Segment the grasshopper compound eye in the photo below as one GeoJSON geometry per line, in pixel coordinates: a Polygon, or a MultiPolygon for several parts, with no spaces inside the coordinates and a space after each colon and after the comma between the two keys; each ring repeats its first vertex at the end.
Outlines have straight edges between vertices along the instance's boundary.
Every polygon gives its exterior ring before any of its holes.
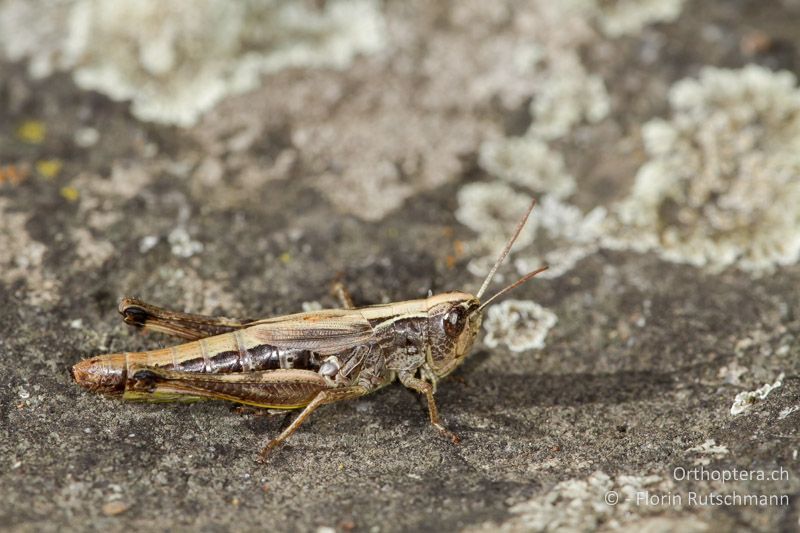
{"type": "Polygon", "coordinates": [[[460,305],[452,309],[444,316],[443,321],[444,329],[447,335],[451,337],[456,337],[462,332],[466,323],[467,313],[460,305]]]}

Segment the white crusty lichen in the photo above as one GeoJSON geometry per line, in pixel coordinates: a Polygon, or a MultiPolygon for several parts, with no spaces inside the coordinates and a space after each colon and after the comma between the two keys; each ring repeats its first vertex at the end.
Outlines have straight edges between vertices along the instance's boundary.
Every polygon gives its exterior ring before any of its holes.
{"type": "Polygon", "coordinates": [[[577,262],[598,250],[606,216],[605,208],[598,206],[585,214],[577,207],[563,202],[549,195],[542,197],[537,215],[540,219],[539,230],[536,241],[533,246],[516,254],[514,264],[519,274],[523,275],[543,264],[549,265],[549,269],[540,275],[544,278],[556,278],[571,270],[577,262]]]}
{"type": "MultiPolygon", "coordinates": [[[[491,249],[500,240],[507,239],[520,217],[530,205],[531,197],[516,191],[509,186],[501,182],[485,183],[479,182],[466,185],[457,192],[458,206],[455,215],[458,221],[475,231],[479,240],[467,246],[475,250],[485,250],[487,243],[491,249]]],[[[539,220],[534,217],[530,217],[526,226],[517,239],[517,247],[523,247],[533,242],[539,220]]]]}
{"type": "Polygon", "coordinates": [[[585,5],[587,10],[597,22],[604,34],[610,37],[619,37],[625,35],[636,35],[649,25],[655,23],[671,22],[678,18],[686,0],[575,0],[585,5]]]}
{"type": "Polygon", "coordinates": [[[506,345],[511,351],[520,352],[532,349],[542,349],[545,345],[545,339],[549,331],[557,322],[557,316],[551,311],[532,301],[510,299],[489,307],[484,324],[487,333],[483,341],[489,348],[494,348],[502,344],[506,345]]]}
{"type": "Polygon", "coordinates": [[[563,157],[560,153],[550,149],[546,143],[533,137],[506,137],[500,139],[484,142],[480,148],[479,163],[484,170],[499,178],[525,187],[534,191],[547,192],[560,198],[570,195],[575,189],[575,179],[567,172],[563,157]]]}
{"type": "Polygon", "coordinates": [[[178,0],[122,0],[111,2],[96,0],[62,0],[53,6],[41,0],[11,0],[0,8],[0,45],[11,59],[28,58],[32,75],[45,76],[56,70],[69,70],[81,88],[96,90],[118,100],[132,100],[132,113],[143,120],[190,125],[225,95],[249,90],[256,86],[261,75],[287,67],[308,66],[346,67],[358,53],[373,53],[384,47],[383,17],[375,0],[333,0],[318,8],[313,3],[278,0],[231,2],[223,0],[199,0],[190,5],[178,0]]]}
{"type": "Polygon", "coordinates": [[[691,447],[686,450],[687,454],[697,455],[694,461],[694,465],[709,465],[712,459],[720,459],[729,454],[729,450],[726,446],[715,443],[717,441],[713,439],[709,439],[697,446],[691,447]]]}
{"type": "Polygon", "coordinates": [[[753,391],[742,392],[737,394],[731,407],[730,411],[731,415],[736,415],[744,413],[754,404],[765,399],[772,391],[782,386],[782,384],[785,374],[781,373],[773,384],[768,383],[753,391]]]}
{"type": "Polygon", "coordinates": [[[656,475],[622,475],[612,478],[600,470],[583,479],[571,479],[560,482],[529,500],[510,507],[511,518],[500,524],[488,523],[466,529],[471,532],[497,531],[506,532],[529,531],[593,531],[603,526],[608,529],[615,529],[639,520],[652,514],[663,513],[663,507],[644,505],[641,498],[649,493],[667,493],[673,486],[673,482],[656,475]]]}
{"type": "Polygon", "coordinates": [[[762,67],[751,65],[737,71],[708,67],[702,70],[698,79],[684,79],[670,89],[671,118],[648,121],[643,130],[645,147],[650,159],[638,172],[632,194],[616,208],[617,222],[613,237],[605,240],[605,245],[643,250],[653,249],[669,260],[718,269],[733,265],[753,272],[768,271],[775,266],[795,263],[800,256],[800,95],[794,75],[788,72],[774,72],[762,67]]]}
{"type": "MultiPolygon", "coordinates": [[[[513,249],[514,264],[520,276],[546,263],[551,267],[539,277],[555,278],[570,270],[578,261],[597,250],[606,212],[604,208],[598,207],[584,215],[577,207],[565,203],[551,195],[545,194],[540,197],[539,203],[529,219],[525,228],[518,238],[513,249]]],[[[476,232],[476,238],[465,243],[466,253],[472,257],[466,268],[475,275],[483,277],[488,273],[498,254],[509,237],[521,215],[530,204],[533,195],[519,192],[502,182],[496,181],[488,183],[474,183],[464,186],[458,193],[459,206],[456,212],[456,219],[476,232]]]]}
{"type": "Polygon", "coordinates": [[[533,119],[527,134],[537,138],[552,140],[565,136],[576,126],[583,122],[596,123],[605,118],[610,112],[610,99],[603,81],[599,76],[588,73],[576,51],[568,50],[552,50],[535,57],[534,67],[536,84],[533,90],[530,112],[533,119]]]}
{"type": "Polygon", "coordinates": [[[203,244],[196,240],[192,239],[186,228],[180,225],[171,230],[167,237],[172,254],[178,257],[187,258],[202,252],[204,248],[203,244]]]}

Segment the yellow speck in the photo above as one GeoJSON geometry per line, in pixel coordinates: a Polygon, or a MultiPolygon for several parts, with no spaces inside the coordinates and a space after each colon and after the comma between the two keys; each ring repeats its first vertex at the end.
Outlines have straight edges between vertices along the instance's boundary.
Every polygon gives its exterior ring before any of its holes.
{"type": "Polygon", "coordinates": [[[43,122],[34,120],[29,120],[22,123],[17,130],[17,135],[19,139],[27,143],[38,144],[44,141],[46,133],[46,127],[43,122]]]}
{"type": "Polygon", "coordinates": [[[67,200],[67,201],[72,202],[76,201],[79,197],[79,192],[75,187],[66,186],[61,188],[60,192],[61,196],[67,200]]]}
{"type": "Polygon", "coordinates": [[[63,165],[62,161],[58,159],[48,159],[36,162],[36,169],[38,173],[42,176],[46,178],[52,178],[58,175],[63,165]]]}
{"type": "Polygon", "coordinates": [[[279,259],[282,263],[287,264],[292,260],[292,255],[288,252],[283,252],[279,257],[279,259]]]}
{"type": "Polygon", "coordinates": [[[344,469],[344,464],[340,463],[338,466],[338,470],[341,471],[345,470],[344,469]]]}

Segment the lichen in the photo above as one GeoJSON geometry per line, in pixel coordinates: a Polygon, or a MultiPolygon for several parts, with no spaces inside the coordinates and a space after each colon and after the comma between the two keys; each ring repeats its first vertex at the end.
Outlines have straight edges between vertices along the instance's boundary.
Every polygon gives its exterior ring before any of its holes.
{"type": "MultiPolygon", "coordinates": [[[[544,278],[555,278],[570,270],[578,261],[597,250],[606,212],[604,208],[598,207],[584,215],[577,207],[562,202],[551,195],[543,195],[514,246],[512,254],[514,264],[519,274],[523,275],[545,264],[549,265],[550,269],[539,275],[544,278]]],[[[465,185],[458,193],[459,206],[455,217],[463,224],[473,229],[477,233],[476,238],[465,242],[465,253],[472,258],[466,268],[475,275],[482,277],[486,275],[519,219],[531,200],[532,196],[518,192],[502,182],[480,183],[465,185]]]]}
{"type": "Polygon", "coordinates": [[[610,100],[602,78],[587,72],[576,51],[566,49],[543,54],[534,67],[537,73],[536,84],[530,106],[530,111],[533,121],[528,131],[528,135],[547,140],[552,140],[565,136],[580,122],[597,123],[606,117],[610,111],[610,100]]]}
{"type": "Polygon", "coordinates": [[[10,1],[0,12],[0,43],[12,59],[29,58],[32,75],[45,76],[58,69],[72,71],[76,83],[86,89],[97,90],[116,100],[132,100],[132,113],[143,120],[189,125],[227,94],[242,92],[257,86],[261,75],[289,67],[346,67],[359,53],[370,54],[384,48],[383,19],[374,0],[332,1],[317,9],[306,3],[275,0],[260,2],[228,2],[224,0],[200,0],[187,9],[185,4],[176,0],[123,0],[115,2],[92,0],[61,1],[52,12],[47,2],[10,1]]]}
{"type": "Polygon", "coordinates": [[[520,352],[533,349],[542,349],[545,345],[545,339],[549,331],[557,323],[557,316],[551,311],[532,301],[510,299],[489,307],[484,326],[487,332],[483,342],[489,347],[494,348],[502,344],[506,345],[512,352],[520,352]]]}
{"type": "MultiPolygon", "coordinates": [[[[514,263],[522,275],[547,262],[552,268],[542,276],[556,277],[571,269],[579,260],[598,249],[598,237],[605,211],[599,208],[585,215],[565,201],[576,190],[576,182],[567,169],[563,156],[553,146],[554,141],[567,137],[580,125],[598,123],[607,117],[612,106],[602,78],[586,71],[579,54],[579,47],[591,39],[586,18],[593,4],[568,3],[535,3],[535,16],[527,20],[529,39],[520,43],[513,57],[521,76],[530,76],[530,107],[531,123],[524,135],[484,141],[479,151],[479,165],[492,176],[526,189],[539,198],[541,206],[527,224],[541,223],[533,253],[525,249],[532,241],[533,229],[518,241],[515,248],[518,258],[514,263]],[[569,35],[554,34],[546,21],[564,23],[569,35]]],[[[506,198],[522,194],[510,192],[501,182],[482,186],[488,199],[481,201],[477,196],[477,185],[469,185],[470,195],[459,195],[460,212],[472,209],[472,218],[482,222],[477,239],[467,244],[466,249],[473,257],[468,266],[469,270],[479,276],[485,275],[493,263],[495,255],[513,227],[511,207],[523,203],[517,199],[499,208],[506,198]]],[[[463,216],[458,219],[467,224],[463,216]]]]}
{"type": "Polygon", "coordinates": [[[22,211],[14,209],[10,200],[6,198],[0,198],[0,218],[3,222],[0,226],[0,281],[9,285],[22,281],[26,284],[20,296],[31,305],[38,306],[52,303],[57,300],[60,286],[59,281],[47,271],[44,265],[44,258],[47,248],[44,244],[31,238],[26,228],[30,215],[22,211]]]}
{"type": "Polygon", "coordinates": [[[338,209],[370,221],[379,220],[402,205],[404,201],[416,194],[442,185],[459,174],[463,166],[459,156],[470,151],[479,135],[481,123],[469,117],[450,117],[398,108],[387,100],[387,107],[373,115],[351,115],[347,117],[337,117],[337,128],[326,126],[314,128],[303,148],[310,150],[306,160],[309,168],[321,171],[316,185],[338,209]]]}
{"type": "Polygon", "coordinates": [[[172,254],[178,257],[187,258],[202,252],[204,247],[202,243],[192,238],[184,226],[176,226],[167,236],[167,241],[169,242],[172,254]]]}
{"type": "Polygon", "coordinates": [[[719,459],[729,454],[729,449],[725,446],[716,443],[716,440],[712,439],[708,439],[700,445],[688,448],[686,451],[687,454],[691,454],[696,456],[694,463],[696,465],[709,465],[712,459],[719,459]]]}
{"type": "MultiPolygon", "coordinates": [[[[519,218],[527,210],[532,198],[516,191],[507,185],[499,182],[489,183],[478,182],[466,185],[458,191],[457,196],[459,206],[454,215],[461,223],[475,231],[479,240],[478,246],[488,243],[495,244],[507,239],[519,218]]],[[[517,238],[516,244],[517,248],[523,248],[533,242],[539,222],[536,217],[531,216],[525,228],[517,238]]]]}
{"type": "Polygon", "coordinates": [[[685,0],[594,0],[586,3],[586,8],[597,22],[603,32],[610,37],[619,37],[625,35],[636,35],[645,27],[651,24],[660,22],[664,23],[674,21],[681,13],[685,0]]]}
{"type": "Polygon", "coordinates": [[[746,412],[753,405],[763,400],[774,390],[781,387],[785,374],[781,373],[773,384],[768,383],[753,391],[742,392],[737,394],[731,407],[730,411],[731,415],[737,415],[746,412]]]}
{"type": "Polygon", "coordinates": [[[582,259],[598,250],[606,216],[605,208],[598,206],[585,214],[578,208],[548,195],[541,199],[541,208],[537,215],[541,220],[539,233],[532,249],[520,251],[513,262],[520,276],[544,264],[549,265],[549,269],[540,275],[544,278],[556,278],[569,271],[582,259]]]}
{"type": "Polygon", "coordinates": [[[513,532],[519,531],[593,531],[602,526],[609,529],[614,529],[647,516],[663,512],[662,508],[639,503],[638,498],[650,491],[654,493],[666,493],[673,485],[672,481],[656,475],[622,475],[612,478],[600,470],[583,479],[571,479],[560,482],[546,491],[529,500],[515,505],[510,509],[512,517],[501,524],[488,523],[468,530],[472,532],[491,531],[513,532]]]}
{"type": "Polygon", "coordinates": [[[773,72],[758,66],[751,65],[739,70],[728,70],[709,67],[702,70],[699,79],[684,79],[670,89],[671,118],[649,121],[643,128],[644,144],[650,159],[638,172],[632,194],[616,208],[617,221],[613,236],[603,241],[607,246],[643,250],[654,249],[667,260],[703,266],[716,270],[732,265],[754,272],[770,271],[774,266],[795,263],[800,255],[800,95],[794,75],[788,72],[773,72]]]}
{"type": "Polygon", "coordinates": [[[479,163],[486,171],[499,178],[525,187],[533,191],[546,192],[560,198],[570,195],[575,190],[575,180],[566,170],[563,155],[552,150],[541,140],[531,137],[506,137],[501,139],[484,142],[480,148],[479,163]]]}

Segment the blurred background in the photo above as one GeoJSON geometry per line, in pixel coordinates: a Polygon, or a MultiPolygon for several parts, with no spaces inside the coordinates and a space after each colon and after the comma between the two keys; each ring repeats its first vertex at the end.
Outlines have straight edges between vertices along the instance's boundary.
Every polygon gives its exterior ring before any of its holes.
{"type": "Polygon", "coordinates": [[[770,530],[800,528],[798,467],[800,251],[800,1],[584,0],[549,1],[205,0],[0,0],[0,302],[0,397],[4,422],[0,430],[0,522],[13,530],[198,527],[209,529],[472,530],[706,529],[712,527],[770,530]],[[341,277],[362,306],[455,289],[475,291],[532,196],[540,202],[495,285],[548,263],[550,271],[490,310],[476,355],[437,395],[446,421],[465,441],[458,448],[436,439],[416,398],[397,387],[355,402],[322,409],[268,468],[251,463],[260,443],[281,428],[281,420],[240,417],[217,405],[165,406],[125,404],[83,393],[70,383],[67,368],[94,353],[155,348],[171,341],[128,331],[114,311],[123,294],[189,312],[254,318],[336,305],[329,284],[341,277]],[[784,467],[792,473],[785,482],[734,486],[742,492],[788,495],[790,505],[704,507],[602,503],[606,493],[710,491],[714,485],[673,480],[675,465],[784,467]]]}

